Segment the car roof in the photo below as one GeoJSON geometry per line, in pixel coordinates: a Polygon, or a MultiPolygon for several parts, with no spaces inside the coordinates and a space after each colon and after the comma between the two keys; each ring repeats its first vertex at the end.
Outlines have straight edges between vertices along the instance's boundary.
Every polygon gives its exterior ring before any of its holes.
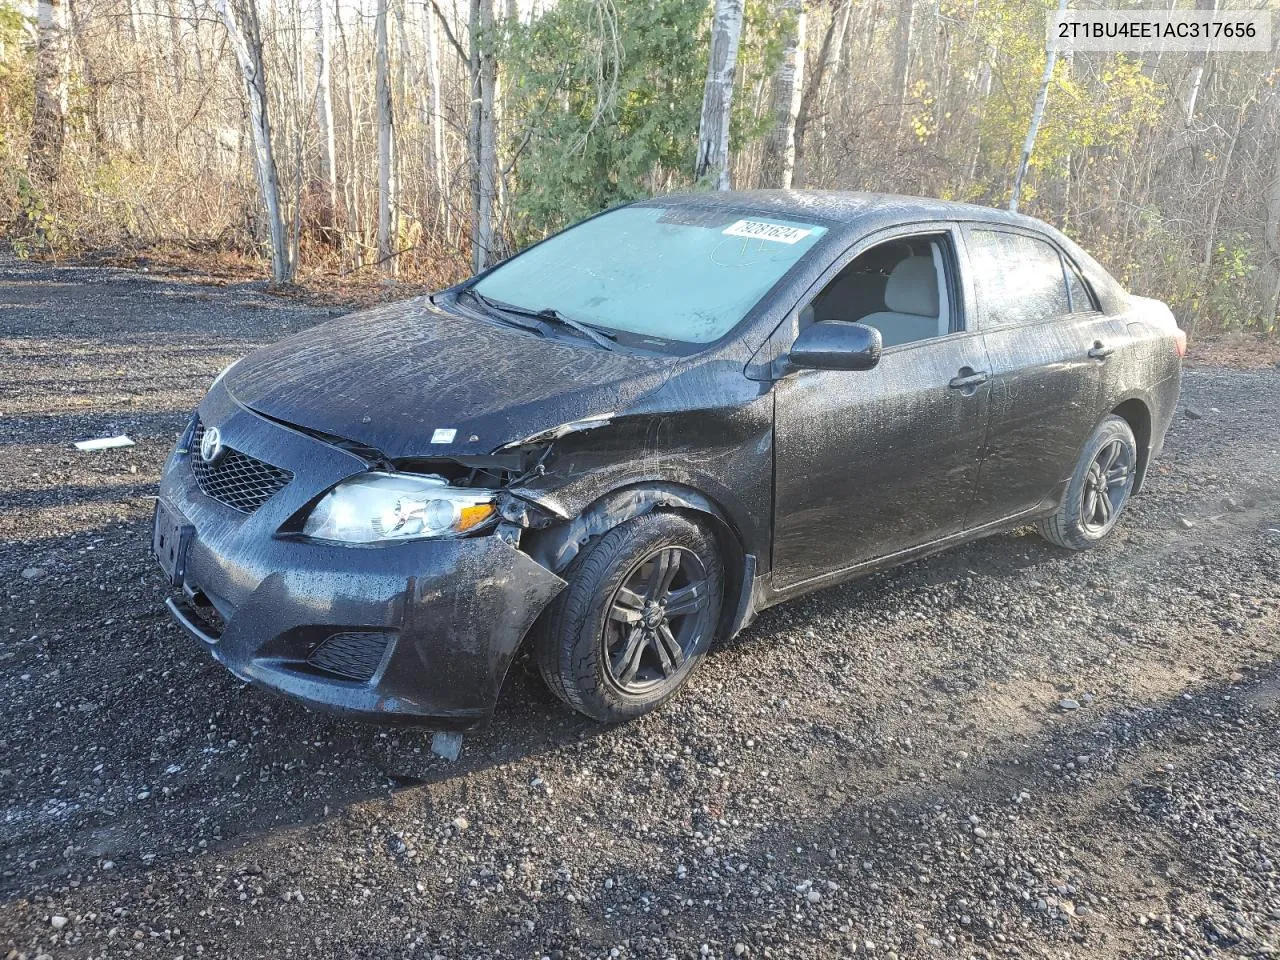
{"type": "Polygon", "coordinates": [[[851,235],[912,222],[936,220],[969,221],[1027,229],[1055,240],[1089,279],[1106,312],[1114,313],[1123,308],[1127,295],[1117,281],[1088,253],[1050,224],[1029,216],[997,208],[924,197],[870,192],[815,190],[746,190],[667,194],[640,201],[637,206],[678,207],[797,219],[822,219],[834,237],[848,239],[851,235]]]}
{"type": "Polygon", "coordinates": [[[1034,229],[1043,233],[1048,225],[1034,218],[996,208],[924,197],[868,192],[817,190],[745,190],[668,194],[643,201],[641,205],[716,208],[784,217],[816,217],[839,224],[862,227],[892,224],[905,218],[917,220],[975,220],[1034,229]]]}

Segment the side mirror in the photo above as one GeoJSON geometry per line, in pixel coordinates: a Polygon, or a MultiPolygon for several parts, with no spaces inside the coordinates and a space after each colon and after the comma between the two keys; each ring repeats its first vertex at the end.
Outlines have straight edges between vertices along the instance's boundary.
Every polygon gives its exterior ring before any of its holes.
{"type": "Polygon", "coordinates": [[[787,368],[792,369],[808,369],[854,371],[871,369],[879,363],[882,349],[882,339],[880,331],[873,327],[857,322],[834,320],[828,320],[812,324],[799,334],[787,358],[787,368]]]}

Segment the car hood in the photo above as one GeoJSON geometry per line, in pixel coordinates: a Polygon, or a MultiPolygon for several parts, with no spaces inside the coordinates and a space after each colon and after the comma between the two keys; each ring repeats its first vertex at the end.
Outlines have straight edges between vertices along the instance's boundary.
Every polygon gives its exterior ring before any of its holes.
{"type": "Polygon", "coordinates": [[[223,381],[238,403],[268,417],[370,446],[391,458],[475,455],[582,418],[622,411],[667,381],[674,359],[604,349],[577,339],[542,336],[444,310],[421,298],[350,315],[318,326],[251,354],[233,367],[223,381]]]}

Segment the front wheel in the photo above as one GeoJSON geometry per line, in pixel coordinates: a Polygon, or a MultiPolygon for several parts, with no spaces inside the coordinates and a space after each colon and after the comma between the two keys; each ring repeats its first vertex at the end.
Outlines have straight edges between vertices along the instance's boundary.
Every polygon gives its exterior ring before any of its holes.
{"type": "Polygon", "coordinates": [[[1061,547],[1079,551],[1093,547],[1111,532],[1127,504],[1136,480],[1138,459],[1137,443],[1129,424],[1122,418],[1112,415],[1103,420],[1086,443],[1061,505],[1054,515],[1039,521],[1039,531],[1044,538],[1061,547]]]}
{"type": "Polygon", "coordinates": [[[618,722],[645,714],[669,700],[684,684],[714,638],[720,615],[723,590],[723,568],[714,536],[702,526],[680,515],[652,513],[622,523],[582,550],[566,572],[568,586],[553,603],[535,640],[538,667],[549,688],[570,706],[603,722],[618,722]]]}

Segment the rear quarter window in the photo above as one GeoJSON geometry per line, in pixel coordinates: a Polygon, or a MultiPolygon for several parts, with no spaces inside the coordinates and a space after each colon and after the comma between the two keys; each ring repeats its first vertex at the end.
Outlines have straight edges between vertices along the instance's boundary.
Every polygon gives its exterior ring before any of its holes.
{"type": "Polygon", "coordinates": [[[1046,320],[1068,315],[1072,310],[1062,260],[1056,248],[1047,242],[1025,235],[993,230],[977,229],[969,233],[969,250],[976,287],[986,326],[995,327],[1046,320]]]}
{"type": "Polygon", "coordinates": [[[1072,312],[1078,313],[1098,310],[1097,302],[1088,286],[1075,268],[1068,261],[1067,266],[1067,278],[1072,312]]]}

